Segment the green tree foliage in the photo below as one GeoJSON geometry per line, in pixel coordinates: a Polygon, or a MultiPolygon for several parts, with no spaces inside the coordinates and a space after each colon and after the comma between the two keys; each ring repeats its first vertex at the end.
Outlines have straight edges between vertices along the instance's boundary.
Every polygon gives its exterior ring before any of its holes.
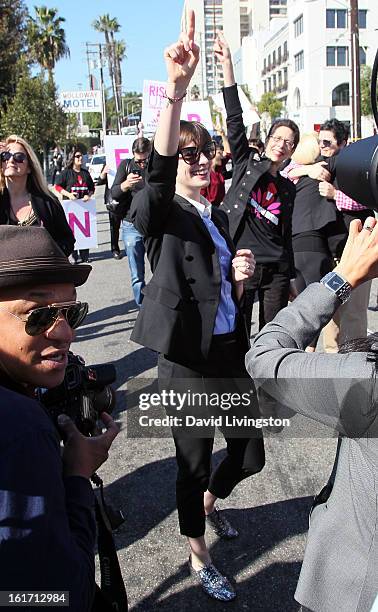
{"type": "Polygon", "coordinates": [[[283,109],[283,105],[281,101],[277,98],[273,92],[265,92],[262,96],[260,100],[257,105],[259,114],[268,113],[271,119],[272,120],[280,116],[283,109]]]}
{"type": "Polygon", "coordinates": [[[58,10],[54,8],[50,9],[45,6],[35,7],[35,18],[29,16],[28,25],[28,40],[30,56],[32,60],[40,65],[43,71],[47,71],[49,80],[53,82],[53,72],[56,62],[61,58],[70,56],[69,48],[66,43],[65,32],[62,25],[66,19],[58,16],[58,10]]]}
{"type": "Polygon", "coordinates": [[[62,143],[66,140],[66,131],[67,121],[66,116],[57,104],[55,86],[50,82],[45,82],[41,76],[31,78],[26,72],[19,80],[15,95],[8,105],[7,109],[0,112],[0,129],[2,137],[12,134],[18,134],[27,140],[36,152],[46,153],[47,149],[58,141],[62,143]]]}
{"type": "Polygon", "coordinates": [[[365,65],[361,66],[360,81],[361,103],[361,114],[364,116],[372,116],[371,99],[371,80],[372,70],[370,66],[365,65]]]}
{"type": "Polygon", "coordinates": [[[4,108],[8,99],[14,95],[19,76],[19,65],[18,60],[25,54],[26,36],[25,32],[27,11],[25,6],[23,0],[0,0],[0,107],[4,108]]]}

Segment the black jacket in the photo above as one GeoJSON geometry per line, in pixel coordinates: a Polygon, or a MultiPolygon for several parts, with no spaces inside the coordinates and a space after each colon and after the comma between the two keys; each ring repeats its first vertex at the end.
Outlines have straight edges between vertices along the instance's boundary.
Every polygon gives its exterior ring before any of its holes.
{"type": "MultiPolygon", "coordinates": [[[[247,246],[238,243],[238,239],[243,233],[243,229],[246,223],[246,207],[252,191],[261,177],[270,170],[271,160],[264,158],[255,161],[248,145],[242,114],[242,110],[237,91],[237,85],[223,88],[224,99],[227,113],[227,132],[233,163],[233,174],[231,186],[225,197],[220,209],[226,212],[229,217],[230,234],[237,247],[247,246]]],[[[293,204],[295,196],[295,186],[287,179],[278,174],[275,180],[282,205],[281,219],[282,229],[282,243],[284,252],[290,267],[290,272],[292,279],[295,275],[295,270],[291,236],[291,224],[293,204]]]]}
{"type": "Polygon", "coordinates": [[[111,197],[122,205],[122,217],[131,222],[130,209],[132,200],[135,194],[143,189],[145,182],[144,183],[145,170],[141,168],[135,163],[134,159],[125,159],[119,164],[113,184],[111,188],[111,197]],[[128,174],[137,172],[143,179],[139,184],[126,192],[121,189],[121,183],[125,181],[128,175],[128,174]]]}
{"type": "MultiPolygon", "coordinates": [[[[52,193],[50,197],[45,194],[31,194],[31,202],[32,208],[37,218],[36,225],[40,225],[45,227],[55,241],[68,257],[73,252],[75,240],[73,233],[69,226],[62,206],[58,199],[52,193]]],[[[10,217],[10,200],[8,191],[6,187],[0,197],[0,225],[11,224],[10,217]]]]}
{"type": "Polygon", "coordinates": [[[294,203],[292,222],[292,230],[293,236],[301,233],[324,228],[330,223],[335,222],[337,217],[337,210],[333,201],[328,200],[320,195],[319,190],[319,181],[308,176],[304,176],[299,178],[296,184],[296,193],[294,203]]]}
{"type": "MultiPolygon", "coordinates": [[[[134,196],[131,208],[131,220],[135,227],[145,238],[146,251],[154,275],[143,291],[144,299],[131,338],[136,342],[166,355],[173,361],[184,364],[203,363],[207,358],[212,338],[221,289],[221,273],[217,252],[211,237],[195,207],[184,198],[175,194],[175,185],[177,170],[178,156],[164,157],[154,151],[150,157],[148,179],[144,189],[134,196]]],[[[228,232],[228,221],[225,213],[213,208],[212,220],[226,241],[233,254],[235,249],[228,232]]],[[[242,349],[248,351],[248,343],[244,321],[238,316],[238,333],[243,344],[242,349]]]]}

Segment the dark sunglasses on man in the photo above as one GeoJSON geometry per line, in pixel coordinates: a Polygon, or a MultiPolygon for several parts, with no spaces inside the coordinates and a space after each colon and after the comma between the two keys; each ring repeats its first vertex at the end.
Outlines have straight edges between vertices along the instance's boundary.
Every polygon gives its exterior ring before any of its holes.
{"type": "Polygon", "coordinates": [[[216,152],[216,146],[213,141],[206,144],[201,148],[197,147],[185,147],[179,150],[179,154],[180,154],[184,162],[190,165],[193,165],[198,162],[202,152],[208,160],[214,159],[216,152]]]}
{"type": "Polygon", "coordinates": [[[334,143],[332,141],[325,139],[320,139],[319,142],[319,146],[329,147],[333,145],[334,143]]]}
{"type": "Polygon", "coordinates": [[[65,302],[49,305],[31,310],[24,319],[0,306],[0,310],[5,312],[25,323],[25,332],[30,336],[36,336],[51,328],[62,314],[70,326],[74,330],[82,323],[88,312],[88,303],[76,301],[65,302]]]}
{"type": "Polygon", "coordinates": [[[12,158],[17,163],[22,163],[27,159],[27,155],[25,153],[21,152],[15,152],[13,153],[9,151],[2,151],[0,155],[1,161],[4,162],[8,161],[12,158]]]}
{"type": "Polygon", "coordinates": [[[148,164],[149,158],[150,157],[145,157],[147,158],[139,159],[134,159],[135,164],[139,165],[140,166],[144,166],[148,164]]]}

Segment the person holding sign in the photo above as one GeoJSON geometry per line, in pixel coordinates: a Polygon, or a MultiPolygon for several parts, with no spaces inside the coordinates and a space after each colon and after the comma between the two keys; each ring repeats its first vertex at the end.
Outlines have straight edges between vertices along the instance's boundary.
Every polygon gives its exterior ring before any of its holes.
{"type": "MultiPolygon", "coordinates": [[[[59,177],[54,187],[62,195],[63,200],[70,199],[70,200],[81,199],[85,202],[89,200],[94,193],[95,187],[90,174],[82,165],[83,154],[80,150],[74,149],[68,162],[66,167],[59,177]]],[[[89,256],[89,249],[74,250],[72,256],[75,263],[79,263],[79,253],[82,263],[87,263],[90,261],[89,256]]]]}
{"type": "MultiPolygon", "coordinates": [[[[199,48],[194,42],[194,11],[188,13],[188,29],[164,53],[168,76],[165,93],[166,107],[161,112],[148,167],[148,176],[144,188],[133,196],[130,219],[143,236],[153,275],[143,291],[144,297],[131,339],[159,353],[158,370],[160,389],[166,385],[176,393],[183,383],[185,389],[202,388],[208,396],[210,389],[220,397],[221,391],[241,393],[235,379],[246,379],[244,356],[248,341],[239,306],[244,281],[254,273],[254,259],[250,250],[242,249],[236,252],[228,232],[227,215],[214,208],[200,194],[201,189],[209,184],[211,161],[215,155],[215,147],[207,130],[197,122],[180,121],[182,103],[199,59],[199,48]]],[[[211,461],[214,433],[214,427],[207,429],[207,437],[197,437],[201,432],[190,435],[179,427],[172,427],[178,470],[176,490],[179,521],[181,534],[187,537],[190,548],[189,572],[209,596],[217,600],[230,601],[235,598],[234,588],[213,564],[204,537],[206,523],[223,539],[235,538],[238,533],[214,504],[218,498],[226,498],[240,481],[260,471],[264,465],[264,446],[261,434],[254,430],[251,437],[232,437],[232,432],[226,434],[227,454],[215,470],[211,472],[211,461]]],[[[172,403],[167,408],[168,414],[189,415],[190,401],[179,414],[172,403]]],[[[206,418],[206,407],[200,407],[200,415],[206,418]]],[[[233,405],[228,414],[234,411],[233,405]]]]}

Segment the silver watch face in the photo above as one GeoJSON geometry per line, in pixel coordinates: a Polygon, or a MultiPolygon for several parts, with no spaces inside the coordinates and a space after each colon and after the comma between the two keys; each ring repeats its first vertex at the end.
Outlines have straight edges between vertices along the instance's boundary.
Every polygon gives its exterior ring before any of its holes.
{"type": "Polygon", "coordinates": [[[327,283],[330,288],[331,289],[336,292],[337,291],[345,284],[345,280],[341,277],[335,273],[332,276],[327,282],[327,283]]]}

